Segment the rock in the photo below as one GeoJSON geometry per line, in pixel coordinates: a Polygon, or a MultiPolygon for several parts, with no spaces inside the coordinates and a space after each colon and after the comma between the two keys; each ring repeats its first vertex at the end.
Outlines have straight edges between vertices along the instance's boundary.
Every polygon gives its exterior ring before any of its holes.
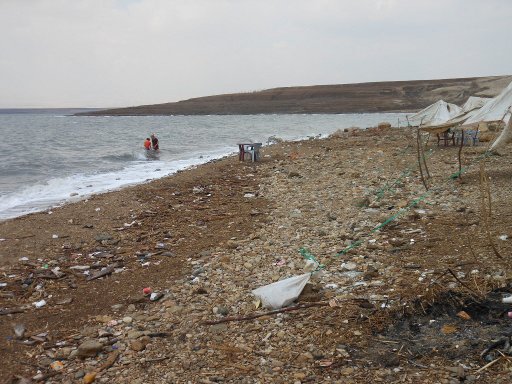
{"type": "Polygon", "coordinates": [[[113,238],[110,234],[103,233],[105,234],[97,234],[99,235],[95,236],[95,240],[99,242],[110,240],[114,239],[113,238]]]}
{"type": "Polygon", "coordinates": [[[210,331],[214,333],[221,333],[225,332],[228,328],[227,324],[223,323],[219,324],[215,324],[211,326],[210,327],[210,331]]]}
{"type": "Polygon", "coordinates": [[[64,347],[60,349],[55,353],[55,358],[60,360],[61,359],[68,359],[72,352],[72,349],[68,347],[64,347]]]}
{"type": "Polygon", "coordinates": [[[129,316],[127,316],[122,319],[123,323],[127,324],[131,324],[133,322],[133,318],[129,316]]]}
{"type": "Polygon", "coordinates": [[[135,339],[136,339],[145,335],[145,332],[143,331],[132,330],[128,332],[127,337],[127,338],[132,340],[135,339]]]}
{"type": "Polygon", "coordinates": [[[99,352],[101,352],[103,348],[102,344],[95,340],[87,340],[82,343],[78,348],[77,356],[83,358],[88,357],[92,357],[96,356],[99,352]]]}
{"type": "Polygon", "coordinates": [[[130,348],[134,351],[135,351],[139,352],[144,350],[149,342],[150,342],[150,338],[147,336],[145,336],[139,339],[135,340],[133,340],[130,344],[130,348]]]}
{"type": "Polygon", "coordinates": [[[15,324],[13,328],[15,336],[15,338],[19,340],[23,338],[25,334],[26,330],[26,328],[24,324],[15,324]]]}
{"type": "Polygon", "coordinates": [[[88,373],[84,376],[83,381],[84,384],[89,384],[94,382],[96,378],[96,372],[90,372],[92,373],[88,373]]]}
{"type": "Polygon", "coordinates": [[[221,315],[222,316],[227,316],[229,312],[229,309],[228,308],[223,306],[219,306],[217,310],[217,313],[221,315]]]}
{"type": "Polygon", "coordinates": [[[75,380],[76,379],[80,379],[84,377],[85,376],[85,372],[82,370],[77,371],[74,375],[75,380]]]}
{"type": "Polygon", "coordinates": [[[303,352],[305,353],[301,353],[297,358],[297,361],[302,362],[306,362],[314,360],[314,356],[309,352],[303,352]]]}
{"type": "Polygon", "coordinates": [[[364,207],[368,207],[370,203],[370,201],[368,197],[363,197],[365,198],[358,198],[353,201],[354,206],[357,207],[361,208],[364,207]]]}

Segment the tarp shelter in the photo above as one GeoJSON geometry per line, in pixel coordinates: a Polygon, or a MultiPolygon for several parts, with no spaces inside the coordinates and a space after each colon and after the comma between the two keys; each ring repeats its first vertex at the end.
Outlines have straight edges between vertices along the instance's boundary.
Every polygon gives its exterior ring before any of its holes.
{"type": "Polygon", "coordinates": [[[422,130],[432,133],[441,133],[448,130],[448,129],[459,125],[472,116],[477,113],[481,107],[482,107],[492,99],[490,98],[485,98],[472,96],[468,98],[468,99],[462,107],[459,113],[447,121],[441,124],[422,127],[422,130]]]}
{"type": "Polygon", "coordinates": [[[489,149],[493,150],[502,145],[512,141],[512,121],[511,117],[512,107],[512,81],[499,95],[492,99],[481,108],[473,115],[464,122],[463,128],[468,128],[477,126],[480,122],[494,122],[503,121],[506,125],[501,133],[489,149]]]}
{"type": "Polygon", "coordinates": [[[485,104],[479,111],[464,122],[464,126],[471,125],[477,125],[481,122],[491,122],[502,121],[507,123],[510,117],[507,113],[512,105],[512,81],[500,94],[485,104]]]}
{"type": "Polygon", "coordinates": [[[408,117],[408,121],[411,126],[419,126],[423,127],[436,126],[445,123],[452,118],[456,116],[461,112],[461,108],[454,104],[448,103],[442,100],[440,100],[435,103],[427,107],[413,115],[408,117]]]}
{"type": "Polygon", "coordinates": [[[493,98],[489,98],[470,96],[467,101],[466,101],[462,107],[461,115],[462,114],[467,114],[467,113],[481,108],[493,98]]]}

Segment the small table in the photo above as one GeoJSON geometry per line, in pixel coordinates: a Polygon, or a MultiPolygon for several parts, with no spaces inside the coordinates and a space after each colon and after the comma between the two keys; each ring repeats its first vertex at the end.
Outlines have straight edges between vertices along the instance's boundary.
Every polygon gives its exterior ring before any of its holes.
{"type": "Polygon", "coordinates": [[[245,155],[250,153],[251,157],[253,163],[254,162],[258,160],[259,156],[259,148],[261,148],[262,144],[263,143],[240,143],[238,144],[239,150],[239,161],[244,161],[245,159],[245,155]]]}

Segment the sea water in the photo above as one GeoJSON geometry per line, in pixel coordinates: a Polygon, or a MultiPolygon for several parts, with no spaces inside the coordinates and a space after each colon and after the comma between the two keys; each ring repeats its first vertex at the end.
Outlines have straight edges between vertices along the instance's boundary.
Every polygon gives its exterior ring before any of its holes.
{"type": "Polygon", "coordinates": [[[286,140],[295,140],[311,137],[324,137],[339,129],[354,127],[364,128],[374,126],[385,120],[396,126],[398,119],[403,119],[404,114],[348,114],[262,115],[180,116],[100,117],[72,116],[73,111],[59,110],[14,111],[0,110],[0,220],[16,217],[33,212],[46,210],[64,203],[85,198],[90,195],[108,191],[162,177],[190,167],[238,152],[237,143],[261,142],[265,145],[271,135],[286,140]],[[155,157],[147,157],[142,142],[154,132],[160,142],[160,153],[155,157]]]}

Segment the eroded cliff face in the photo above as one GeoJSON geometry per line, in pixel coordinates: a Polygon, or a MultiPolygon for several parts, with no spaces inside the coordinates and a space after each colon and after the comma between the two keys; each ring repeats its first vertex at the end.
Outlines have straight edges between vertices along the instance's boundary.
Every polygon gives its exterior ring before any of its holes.
{"type": "Polygon", "coordinates": [[[385,82],[277,88],[257,92],[228,94],[196,98],[177,102],[112,109],[89,112],[81,115],[169,115],[244,114],[345,113],[413,111],[419,110],[440,99],[460,105],[464,103],[469,96],[494,97],[512,81],[512,76],[495,76],[449,79],[385,82]]]}

